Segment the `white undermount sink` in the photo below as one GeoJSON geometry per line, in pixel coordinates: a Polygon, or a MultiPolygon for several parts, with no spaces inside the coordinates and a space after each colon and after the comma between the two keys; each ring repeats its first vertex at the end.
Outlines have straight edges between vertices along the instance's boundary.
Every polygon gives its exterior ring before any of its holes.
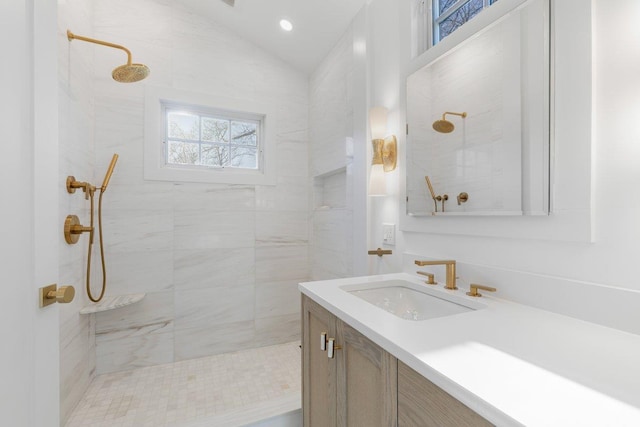
{"type": "Polygon", "coordinates": [[[419,285],[403,280],[385,280],[387,281],[374,282],[342,286],[341,289],[402,319],[418,321],[464,313],[484,308],[484,304],[472,302],[458,296],[431,290],[424,285],[419,285]]]}

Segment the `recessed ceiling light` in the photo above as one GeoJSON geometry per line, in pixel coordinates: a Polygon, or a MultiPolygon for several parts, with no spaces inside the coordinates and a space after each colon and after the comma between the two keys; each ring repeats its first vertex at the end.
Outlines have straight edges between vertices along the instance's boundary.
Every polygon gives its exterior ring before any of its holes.
{"type": "Polygon", "coordinates": [[[293,25],[292,24],[289,20],[285,19],[283,19],[280,21],[280,25],[283,30],[288,32],[292,30],[293,29],[293,25]]]}

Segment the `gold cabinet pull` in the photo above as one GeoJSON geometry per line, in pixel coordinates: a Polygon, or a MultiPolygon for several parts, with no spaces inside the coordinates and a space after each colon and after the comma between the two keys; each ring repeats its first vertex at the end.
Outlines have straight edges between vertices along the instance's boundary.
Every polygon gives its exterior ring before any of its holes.
{"type": "Polygon", "coordinates": [[[328,339],[327,348],[327,357],[332,360],[335,356],[335,350],[339,350],[343,348],[342,347],[338,345],[335,344],[335,340],[334,338],[330,338],[328,339]]]}
{"type": "Polygon", "coordinates": [[[474,297],[483,297],[481,296],[483,295],[478,292],[479,289],[491,292],[496,292],[497,289],[493,287],[486,286],[478,284],[471,284],[470,287],[470,291],[466,293],[468,295],[474,297]]]}
{"type": "Polygon", "coordinates": [[[320,340],[320,350],[322,351],[326,351],[327,349],[327,332],[323,332],[319,335],[321,335],[320,340]]]}

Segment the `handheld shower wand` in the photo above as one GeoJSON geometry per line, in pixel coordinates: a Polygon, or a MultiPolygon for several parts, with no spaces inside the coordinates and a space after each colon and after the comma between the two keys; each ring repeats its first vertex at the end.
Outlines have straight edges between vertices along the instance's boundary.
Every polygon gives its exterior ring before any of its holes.
{"type": "Polygon", "coordinates": [[[102,186],[100,188],[101,193],[105,192],[109,183],[111,177],[119,156],[118,154],[114,154],[104,178],[102,186]]]}
{"type": "Polygon", "coordinates": [[[98,188],[100,192],[98,203],[98,229],[100,245],[100,252],[103,278],[101,291],[98,297],[94,298],[91,292],[91,260],[93,239],[94,223],[94,190],[90,191],[91,207],[91,216],[90,228],[91,228],[87,259],[87,268],[86,289],[89,299],[93,302],[99,302],[104,296],[106,289],[106,269],[104,251],[102,224],[102,201],[103,195],[106,190],[119,156],[118,154],[114,154],[111,161],[104,178],[102,186],[98,188]]]}
{"type": "Polygon", "coordinates": [[[88,298],[93,302],[98,302],[103,298],[106,288],[106,272],[103,237],[102,226],[102,201],[103,195],[107,188],[119,156],[114,154],[106,173],[101,187],[96,187],[87,182],[76,181],[72,175],[67,178],[66,184],[68,193],[74,193],[78,188],[82,188],[85,193],[85,197],[90,200],[90,227],[85,227],[81,225],[77,216],[70,214],[65,222],[65,240],[70,244],[77,243],[80,233],[89,232],[89,241],[87,259],[86,282],[86,289],[88,298]],[[100,191],[98,206],[98,230],[100,242],[100,250],[103,280],[100,295],[96,298],[92,295],[91,288],[91,267],[92,247],[94,240],[94,197],[96,190],[100,191]]]}

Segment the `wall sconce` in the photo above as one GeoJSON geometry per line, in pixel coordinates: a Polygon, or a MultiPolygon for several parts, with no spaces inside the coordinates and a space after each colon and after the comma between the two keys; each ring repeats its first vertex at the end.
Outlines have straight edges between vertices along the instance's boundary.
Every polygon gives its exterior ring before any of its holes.
{"type": "Polygon", "coordinates": [[[393,135],[387,136],[387,118],[388,110],[384,107],[374,107],[369,110],[369,119],[373,150],[372,164],[369,185],[369,196],[382,196],[386,195],[386,182],[384,173],[394,171],[397,165],[397,138],[393,135]]]}

